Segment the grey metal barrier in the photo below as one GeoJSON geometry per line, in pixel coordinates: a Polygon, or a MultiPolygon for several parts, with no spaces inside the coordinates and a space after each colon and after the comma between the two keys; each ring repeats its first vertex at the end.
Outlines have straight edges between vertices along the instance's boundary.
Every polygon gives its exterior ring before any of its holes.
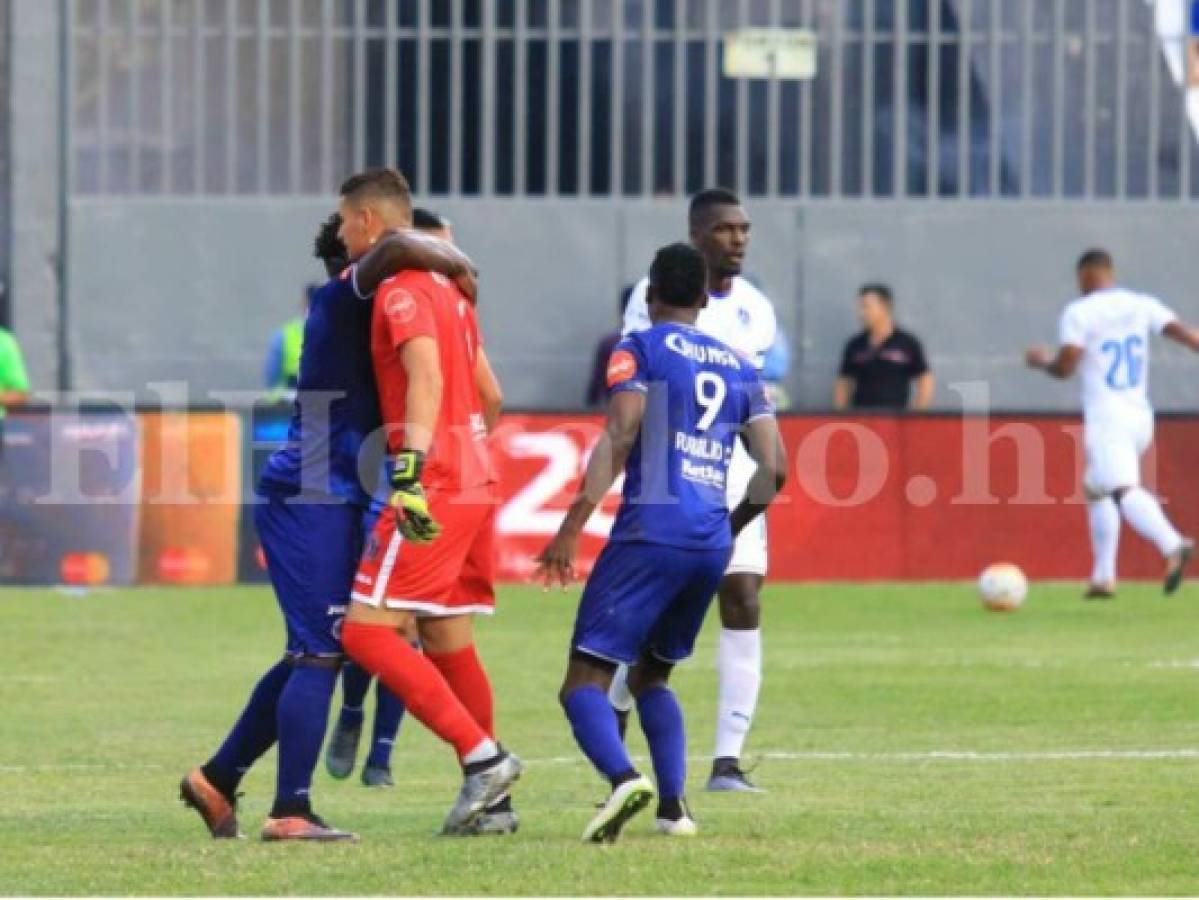
{"type": "Polygon", "coordinates": [[[1195,130],[1190,118],[1190,0],[388,0],[67,0],[70,176],[74,195],[327,195],[348,171],[370,164],[398,164],[421,193],[452,196],[676,196],[719,182],[752,196],[814,198],[948,198],[1188,199],[1194,196],[1195,130]],[[808,30],[815,37],[815,75],[803,80],[726,77],[721,59],[730,34],[749,27],[808,30]]]}

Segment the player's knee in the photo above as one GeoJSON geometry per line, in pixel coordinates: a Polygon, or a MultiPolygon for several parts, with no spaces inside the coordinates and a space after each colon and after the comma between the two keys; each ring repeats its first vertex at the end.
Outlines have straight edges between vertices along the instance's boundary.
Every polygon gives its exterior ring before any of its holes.
{"type": "Polygon", "coordinates": [[[670,681],[670,671],[673,667],[657,659],[644,659],[628,671],[628,693],[640,699],[640,696],[653,689],[669,687],[670,681]]]}
{"type": "Polygon", "coordinates": [[[719,601],[722,625],[727,628],[739,630],[749,630],[759,627],[760,615],[760,601],[757,589],[742,585],[738,585],[730,589],[721,591],[719,601]]]}
{"type": "Polygon", "coordinates": [[[559,702],[564,705],[569,697],[581,688],[591,686],[607,693],[618,666],[607,660],[596,658],[576,650],[571,653],[570,660],[563,684],[559,692],[559,702]]]}

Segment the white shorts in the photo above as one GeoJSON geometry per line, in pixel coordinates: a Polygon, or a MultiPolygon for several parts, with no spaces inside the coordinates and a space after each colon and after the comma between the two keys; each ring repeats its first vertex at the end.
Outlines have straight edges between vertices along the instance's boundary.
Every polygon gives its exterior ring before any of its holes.
{"type": "Polygon", "coordinates": [[[1105,496],[1118,489],[1139,486],[1141,482],[1141,458],[1153,441],[1154,427],[1154,416],[1150,413],[1134,414],[1118,419],[1107,418],[1087,420],[1084,429],[1086,464],[1084,487],[1089,496],[1096,497],[1105,496]]]}
{"type": "MultiPolygon", "coordinates": [[[[737,538],[734,550],[725,574],[750,574],[764,577],[767,573],[768,549],[766,516],[764,512],[746,527],[737,538]]],[[[734,508],[745,496],[749,482],[756,470],[756,464],[739,439],[735,445],[733,456],[729,467],[727,496],[730,509],[734,508]]]]}

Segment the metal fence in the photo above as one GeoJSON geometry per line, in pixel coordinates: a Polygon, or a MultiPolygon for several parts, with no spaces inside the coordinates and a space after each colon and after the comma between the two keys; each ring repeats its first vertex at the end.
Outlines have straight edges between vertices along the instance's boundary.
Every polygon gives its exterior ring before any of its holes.
{"type": "Polygon", "coordinates": [[[401,166],[419,193],[458,196],[676,196],[718,182],[752,196],[816,198],[978,198],[1179,199],[1195,197],[1196,146],[1187,108],[1187,0],[609,0],[69,0],[70,174],[74,195],[327,195],[352,168],[385,163],[401,166]],[[818,38],[817,77],[804,82],[728,79],[721,72],[722,35],[746,25],[813,29],[818,38]]]}

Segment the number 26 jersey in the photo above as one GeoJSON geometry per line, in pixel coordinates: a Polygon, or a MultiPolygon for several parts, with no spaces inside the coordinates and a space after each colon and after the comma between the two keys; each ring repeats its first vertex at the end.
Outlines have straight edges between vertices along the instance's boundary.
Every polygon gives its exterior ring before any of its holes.
{"type": "Polygon", "coordinates": [[[1092,293],[1069,304],[1062,315],[1059,328],[1060,344],[1082,348],[1080,371],[1083,409],[1086,420],[1107,421],[1152,414],[1148,396],[1149,337],[1159,333],[1177,317],[1171,310],[1154,297],[1115,287],[1092,293]]]}

